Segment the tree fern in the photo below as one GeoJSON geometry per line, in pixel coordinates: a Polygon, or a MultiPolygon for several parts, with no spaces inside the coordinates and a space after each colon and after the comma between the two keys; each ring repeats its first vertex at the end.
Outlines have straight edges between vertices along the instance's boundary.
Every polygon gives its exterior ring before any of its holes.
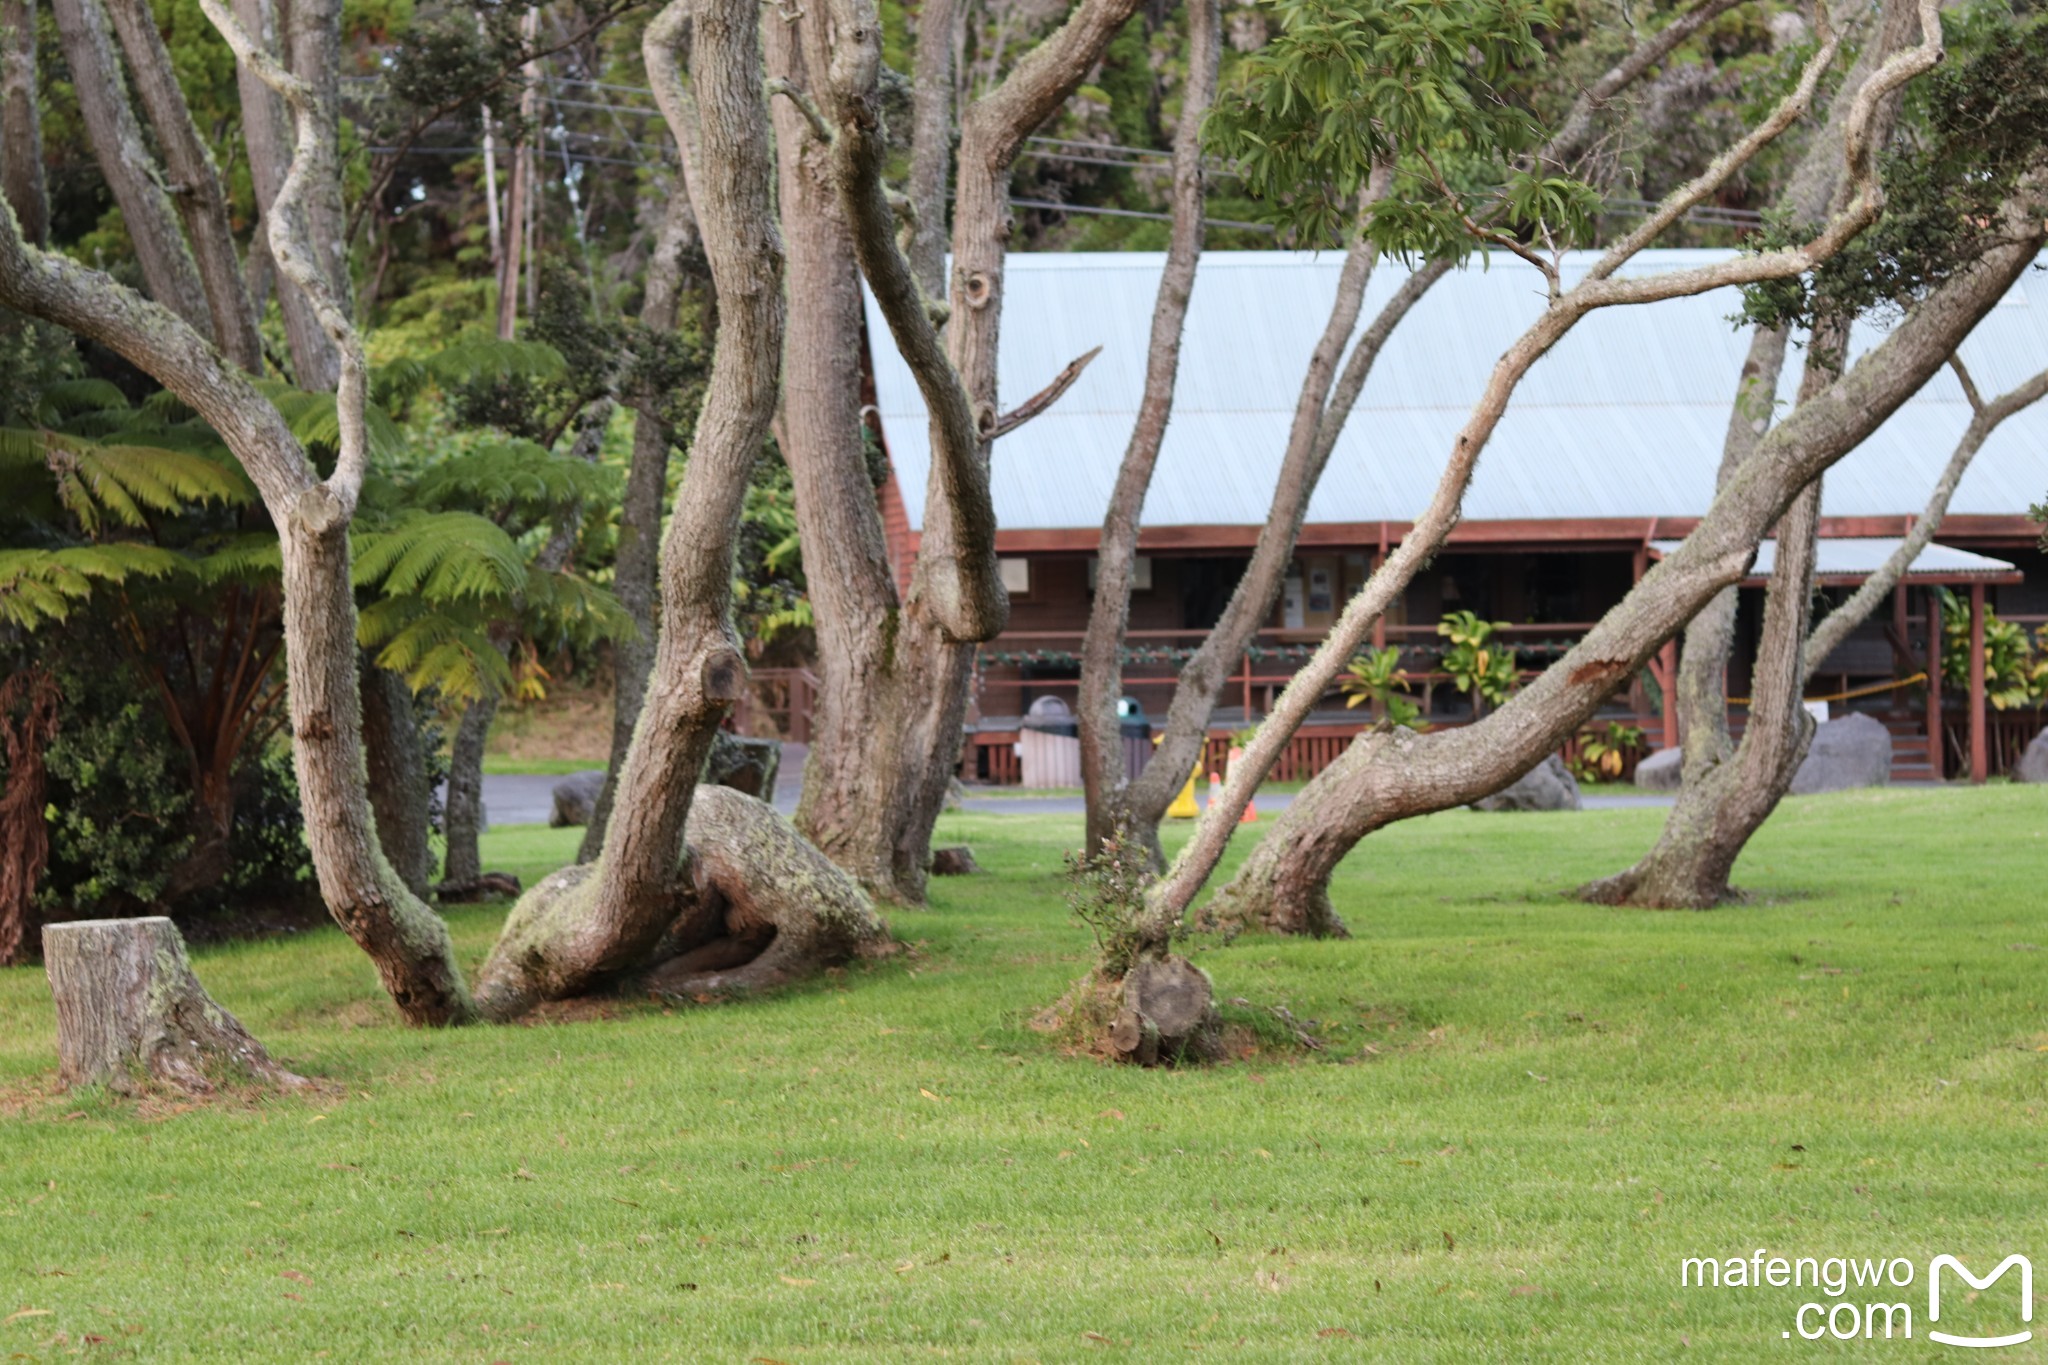
{"type": "Polygon", "coordinates": [[[514,595],[526,583],[526,564],[517,546],[503,529],[485,517],[464,511],[414,511],[401,516],[384,528],[360,530],[354,537],[354,583],[360,588],[374,588],[386,595],[416,594],[435,601],[514,595]]]}
{"type": "Polygon", "coordinates": [[[162,578],[188,570],[186,558],[172,551],[128,541],[53,549],[0,550],[0,621],[27,631],[66,620],[72,610],[90,598],[95,587],[102,584],[120,585],[132,578],[162,578]]]}

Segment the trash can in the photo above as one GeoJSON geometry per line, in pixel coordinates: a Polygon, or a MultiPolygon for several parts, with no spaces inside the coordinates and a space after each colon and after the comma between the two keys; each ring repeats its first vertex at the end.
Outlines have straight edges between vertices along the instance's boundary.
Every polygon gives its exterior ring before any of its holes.
{"type": "Polygon", "coordinates": [[[1118,704],[1121,740],[1127,780],[1135,780],[1143,770],[1152,755],[1152,728],[1144,708],[1135,697],[1124,696],[1118,704]]]}
{"type": "Polygon", "coordinates": [[[1045,696],[1033,701],[1021,723],[1017,751],[1020,762],[1020,785],[1026,788],[1048,789],[1081,786],[1078,726],[1070,707],[1057,696],[1045,696]]]}

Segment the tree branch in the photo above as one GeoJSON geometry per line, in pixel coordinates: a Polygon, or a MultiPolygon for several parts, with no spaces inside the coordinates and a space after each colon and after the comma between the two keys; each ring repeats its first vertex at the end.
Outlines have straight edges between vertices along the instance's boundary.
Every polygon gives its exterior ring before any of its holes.
{"type": "Polygon", "coordinates": [[[1975,413],[1941,473],[1919,518],[1882,566],[1815,626],[1802,654],[1803,678],[1810,679],[1829,655],[1868,617],[1885,595],[1890,593],[1939,530],[1955,490],[1982,445],[2003,421],[2048,395],[2048,369],[1988,404],[1982,400],[1957,354],[1949,362],[1963,383],[1975,413]]]}
{"type": "Polygon", "coordinates": [[[243,64],[284,100],[294,119],[296,138],[292,163],[267,216],[268,238],[276,265],[304,294],[340,356],[340,375],[336,392],[339,450],[335,471],[324,486],[335,502],[334,513],[342,522],[352,517],[368,464],[367,424],[368,370],[361,339],[338,292],[318,263],[306,201],[318,177],[339,178],[339,166],[330,130],[335,124],[313,85],[287,69],[247,32],[223,0],[199,0],[203,10],[243,64]]]}
{"type": "Polygon", "coordinates": [[[1102,348],[1097,346],[1065,366],[1046,387],[997,419],[989,436],[992,441],[1011,432],[1048,410],[1075,383],[1086,368],[1100,353],[1102,348]]]}

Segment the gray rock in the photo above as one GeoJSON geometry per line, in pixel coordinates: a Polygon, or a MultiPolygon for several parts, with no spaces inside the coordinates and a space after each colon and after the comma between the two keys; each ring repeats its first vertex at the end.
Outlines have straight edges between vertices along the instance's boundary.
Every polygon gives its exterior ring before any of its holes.
{"type": "Polygon", "coordinates": [[[1893,749],[1891,733],[1883,723],[1866,714],[1856,713],[1818,725],[1807,755],[1793,777],[1789,793],[1799,795],[1886,785],[1890,782],[1893,749]]]}
{"type": "Polygon", "coordinates": [[[2011,777],[2014,782],[2035,783],[2048,783],[2048,728],[2044,728],[2029,744],[2012,770],[2011,777]]]}
{"type": "Polygon", "coordinates": [[[1472,803],[1471,809],[1482,811],[1538,811],[1579,810],[1581,806],[1578,784],[1558,755],[1552,754],[1514,783],[1494,794],[1472,803]]]}
{"type": "Polygon", "coordinates": [[[1675,745],[1656,752],[1640,761],[1635,770],[1633,781],[1641,789],[1653,791],[1677,791],[1681,785],[1683,760],[1682,748],[1675,745]]]}
{"type": "Polygon", "coordinates": [[[572,774],[552,787],[552,807],[549,820],[550,826],[556,828],[588,825],[606,776],[605,770],[587,770],[572,774]]]}
{"type": "Polygon", "coordinates": [[[715,736],[712,749],[706,760],[703,779],[708,784],[725,786],[765,801],[773,801],[782,748],[776,740],[736,736],[720,730],[715,736]]]}
{"type": "Polygon", "coordinates": [[[931,871],[934,876],[950,876],[973,875],[982,872],[969,845],[940,847],[934,850],[931,871]]]}

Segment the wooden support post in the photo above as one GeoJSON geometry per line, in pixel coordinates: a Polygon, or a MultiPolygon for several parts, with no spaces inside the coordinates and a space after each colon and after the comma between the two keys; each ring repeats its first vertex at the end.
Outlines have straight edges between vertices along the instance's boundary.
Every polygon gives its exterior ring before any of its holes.
{"type": "MultiPolygon", "coordinates": [[[[1372,642],[1375,652],[1386,647],[1386,613],[1382,612],[1373,622],[1372,631],[1372,642]]],[[[1385,539],[1385,526],[1382,522],[1382,546],[1371,557],[1368,581],[1379,573],[1385,561],[1386,556],[1385,539]]]]}
{"type": "Polygon", "coordinates": [[[1970,598],[1970,642],[1969,701],[1970,781],[1983,784],[1988,778],[1988,737],[1986,707],[1985,644],[1986,589],[1982,582],[1972,583],[1970,598]]]}
{"type": "Polygon", "coordinates": [[[1248,648],[1242,657],[1241,691],[1243,719],[1244,725],[1248,727],[1253,724],[1252,713],[1252,657],[1248,648]]]}
{"type": "Polygon", "coordinates": [[[1943,669],[1942,655],[1943,626],[1939,588],[1929,587],[1927,596],[1926,695],[1926,714],[1928,757],[1932,781],[1939,783],[1945,780],[1945,742],[1942,695],[1943,669]]]}

